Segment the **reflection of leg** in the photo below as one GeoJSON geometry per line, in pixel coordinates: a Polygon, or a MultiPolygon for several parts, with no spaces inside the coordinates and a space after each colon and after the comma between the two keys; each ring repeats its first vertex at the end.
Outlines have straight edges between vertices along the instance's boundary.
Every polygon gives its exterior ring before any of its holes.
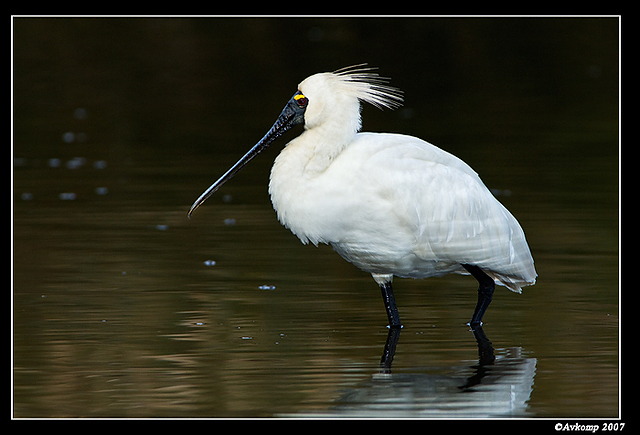
{"type": "Polygon", "coordinates": [[[493,364],[495,360],[494,351],[492,344],[486,336],[481,326],[476,326],[472,331],[476,340],[478,348],[479,358],[479,365],[489,365],[493,364]]]}
{"type": "Polygon", "coordinates": [[[473,265],[463,264],[463,267],[473,276],[477,279],[479,283],[477,304],[475,308],[473,316],[469,324],[473,328],[482,325],[482,319],[485,312],[491,302],[493,293],[495,288],[495,283],[493,279],[486,274],[478,267],[473,265]]]}
{"type": "Polygon", "coordinates": [[[482,379],[487,375],[490,369],[486,367],[491,365],[495,362],[494,350],[491,343],[485,334],[481,326],[475,326],[472,330],[478,346],[479,362],[477,366],[473,366],[475,373],[467,379],[465,384],[459,387],[460,389],[465,390],[481,383],[482,379]]]}
{"type": "Polygon", "coordinates": [[[382,373],[391,373],[391,367],[395,353],[401,330],[401,328],[396,327],[394,328],[389,328],[389,330],[383,354],[380,362],[380,366],[382,370],[382,373]]]}
{"type": "Polygon", "coordinates": [[[395,301],[393,293],[392,286],[390,281],[380,284],[380,287],[385,305],[386,310],[388,318],[390,328],[401,328],[402,324],[400,320],[398,310],[395,301]]]}

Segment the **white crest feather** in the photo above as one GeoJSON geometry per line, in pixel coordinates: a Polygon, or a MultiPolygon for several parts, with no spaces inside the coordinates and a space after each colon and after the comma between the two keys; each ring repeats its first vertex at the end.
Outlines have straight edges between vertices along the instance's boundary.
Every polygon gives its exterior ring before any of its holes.
{"type": "Polygon", "coordinates": [[[381,109],[385,107],[392,109],[400,107],[403,101],[402,92],[400,89],[387,85],[389,78],[381,77],[376,73],[371,71],[378,69],[374,67],[369,67],[364,63],[339,69],[331,73],[340,78],[345,86],[345,90],[354,93],[357,98],[374,106],[381,109]]]}

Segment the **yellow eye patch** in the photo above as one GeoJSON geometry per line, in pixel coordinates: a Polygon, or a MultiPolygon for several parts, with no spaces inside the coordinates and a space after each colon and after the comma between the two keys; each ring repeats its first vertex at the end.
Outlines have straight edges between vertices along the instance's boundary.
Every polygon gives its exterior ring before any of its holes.
{"type": "Polygon", "coordinates": [[[297,92],[293,97],[297,104],[300,108],[305,108],[308,102],[308,100],[301,92],[297,92]]]}

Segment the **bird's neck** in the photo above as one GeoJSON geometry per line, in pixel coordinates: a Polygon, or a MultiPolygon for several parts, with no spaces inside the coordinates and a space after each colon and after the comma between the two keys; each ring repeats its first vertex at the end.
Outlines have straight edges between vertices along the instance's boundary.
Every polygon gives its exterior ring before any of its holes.
{"type": "Polygon", "coordinates": [[[352,142],[358,130],[342,128],[337,128],[330,123],[326,123],[307,130],[290,144],[300,149],[301,156],[306,160],[304,164],[303,171],[309,176],[325,171],[331,164],[336,157],[352,142]]]}
{"type": "Polygon", "coordinates": [[[329,134],[320,127],[315,127],[307,130],[287,145],[277,157],[271,171],[269,190],[272,203],[281,223],[287,227],[305,243],[310,242],[317,244],[326,241],[323,235],[309,228],[318,229],[311,223],[318,218],[318,208],[322,208],[322,203],[317,196],[322,192],[318,188],[318,183],[322,184],[322,176],[331,165],[336,157],[353,141],[356,133],[346,134],[329,134]],[[300,226],[300,221],[306,225],[300,226]]]}

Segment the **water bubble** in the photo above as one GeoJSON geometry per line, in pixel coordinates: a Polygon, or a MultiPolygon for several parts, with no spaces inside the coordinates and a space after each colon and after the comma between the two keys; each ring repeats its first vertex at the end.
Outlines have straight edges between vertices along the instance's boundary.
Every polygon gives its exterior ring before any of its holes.
{"type": "Polygon", "coordinates": [[[50,158],[47,163],[49,167],[56,168],[60,166],[61,164],[61,160],[58,158],[50,158]]]}
{"type": "Polygon", "coordinates": [[[72,132],[65,132],[62,136],[62,138],[63,142],[67,143],[71,143],[72,142],[75,140],[75,134],[72,132]]]}
{"type": "Polygon", "coordinates": [[[74,110],[74,114],[73,115],[75,119],[81,120],[85,119],[87,117],[87,113],[86,109],[80,107],[74,110]]]}
{"type": "Polygon", "coordinates": [[[205,266],[213,266],[217,263],[213,260],[205,260],[204,263],[205,266]]]}
{"type": "Polygon", "coordinates": [[[74,157],[74,158],[66,162],[66,167],[69,169],[75,169],[79,168],[85,164],[87,160],[83,157],[74,157]]]}
{"type": "Polygon", "coordinates": [[[275,290],[276,288],[276,286],[272,285],[260,285],[258,288],[261,290],[275,290]]]}
{"type": "Polygon", "coordinates": [[[75,200],[76,198],[76,194],[72,192],[64,192],[59,194],[59,199],[62,200],[75,200]]]}
{"type": "Polygon", "coordinates": [[[106,187],[98,187],[93,191],[98,195],[106,195],[108,192],[108,188],[106,187]]]}

